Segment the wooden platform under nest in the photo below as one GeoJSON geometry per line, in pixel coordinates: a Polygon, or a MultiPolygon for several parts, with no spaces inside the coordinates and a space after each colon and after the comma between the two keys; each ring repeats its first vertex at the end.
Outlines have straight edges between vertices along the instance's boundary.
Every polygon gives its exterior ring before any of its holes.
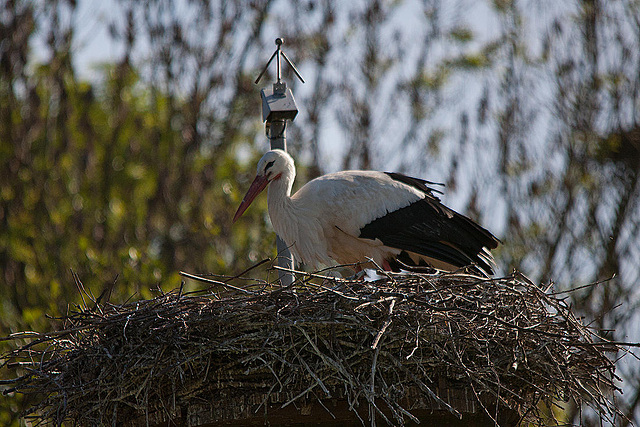
{"type": "Polygon", "coordinates": [[[64,330],[49,334],[33,334],[33,342],[4,356],[3,364],[23,369],[24,376],[14,379],[10,393],[25,393],[40,400],[24,415],[55,424],[70,420],[80,425],[233,425],[325,422],[399,425],[434,416],[464,425],[514,425],[524,419],[539,424],[552,412],[539,409],[568,401],[589,405],[605,417],[614,417],[615,407],[609,402],[616,389],[613,364],[603,352],[614,345],[604,343],[573,314],[562,297],[530,283],[520,274],[492,279],[452,273],[426,274],[393,274],[374,282],[350,281],[300,273],[293,287],[283,288],[267,282],[228,282],[204,296],[173,291],[151,299],[119,305],[104,303],[69,314],[64,320],[64,330]]]}

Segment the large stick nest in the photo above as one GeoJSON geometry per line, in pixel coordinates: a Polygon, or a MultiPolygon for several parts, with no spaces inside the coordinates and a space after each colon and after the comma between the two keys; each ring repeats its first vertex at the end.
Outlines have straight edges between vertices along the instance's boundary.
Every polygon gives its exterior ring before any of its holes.
{"type": "Polygon", "coordinates": [[[10,393],[20,392],[39,399],[25,415],[50,424],[71,421],[81,425],[118,424],[135,419],[177,419],[192,405],[204,405],[219,419],[238,419],[260,410],[267,418],[274,402],[280,407],[336,398],[345,399],[364,424],[376,419],[397,425],[412,418],[417,402],[431,402],[431,406],[460,417],[462,411],[444,397],[443,389],[463,389],[476,404],[476,409],[497,420],[496,407],[517,411],[526,421],[543,422],[542,403],[549,407],[562,401],[588,405],[608,417],[616,413],[609,400],[616,389],[613,363],[604,354],[606,347],[571,311],[562,296],[537,287],[519,274],[492,279],[452,273],[420,274],[392,274],[371,283],[305,275],[288,289],[256,280],[232,288],[229,282],[206,295],[184,294],[178,290],[146,300],[117,305],[108,302],[76,308],[63,319],[63,330],[48,334],[13,334],[14,339],[30,337],[33,341],[5,356],[3,364],[24,369],[24,375],[12,381],[10,393]]]}

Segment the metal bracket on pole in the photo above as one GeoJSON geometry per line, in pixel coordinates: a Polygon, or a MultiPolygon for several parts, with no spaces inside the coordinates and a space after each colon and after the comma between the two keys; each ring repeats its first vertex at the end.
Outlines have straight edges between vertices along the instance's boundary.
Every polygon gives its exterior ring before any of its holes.
{"type": "MultiPolygon", "coordinates": [[[[293,94],[281,77],[281,59],[283,57],[303,84],[304,80],[294,65],[281,49],[284,39],[278,37],[275,41],[277,47],[263,70],[257,78],[254,84],[258,84],[260,80],[275,57],[276,61],[276,81],[271,88],[265,88],[261,90],[262,108],[262,118],[265,123],[266,135],[270,142],[271,149],[281,149],[286,151],[286,129],[287,121],[293,121],[298,112],[293,94]]],[[[294,266],[294,259],[286,244],[280,237],[276,235],[276,241],[278,256],[277,260],[280,267],[293,270],[294,266]]],[[[289,286],[295,279],[293,273],[279,271],[279,277],[282,286],[289,286]]]]}

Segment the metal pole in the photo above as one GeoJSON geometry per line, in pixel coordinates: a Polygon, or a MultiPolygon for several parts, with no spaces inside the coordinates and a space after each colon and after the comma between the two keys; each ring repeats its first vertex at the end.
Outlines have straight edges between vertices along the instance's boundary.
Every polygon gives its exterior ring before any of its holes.
{"type": "MultiPolygon", "coordinates": [[[[286,120],[275,120],[270,123],[269,130],[269,137],[271,149],[281,149],[286,151],[286,120]]],[[[277,265],[290,270],[294,270],[294,259],[287,245],[280,237],[276,235],[277,259],[277,265]]],[[[279,279],[282,286],[289,286],[295,281],[295,274],[283,271],[279,271],[279,279]]]]}
{"type": "MultiPolygon", "coordinates": [[[[266,124],[266,132],[270,142],[271,149],[281,149],[287,152],[286,141],[286,128],[287,120],[292,121],[298,112],[293,95],[287,87],[286,82],[281,80],[281,55],[304,84],[302,77],[291,61],[287,57],[281,49],[281,45],[285,42],[282,38],[275,39],[276,50],[255,82],[257,84],[265,73],[273,59],[276,58],[276,81],[271,88],[266,88],[261,91],[263,120],[266,124]]],[[[279,266],[290,270],[294,269],[294,258],[286,244],[280,237],[276,235],[276,243],[278,255],[277,262],[279,266]]],[[[289,286],[294,282],[295,278],[294,274],[286,271],[279,271],[279,278],[282,286],[289,286]]]]}

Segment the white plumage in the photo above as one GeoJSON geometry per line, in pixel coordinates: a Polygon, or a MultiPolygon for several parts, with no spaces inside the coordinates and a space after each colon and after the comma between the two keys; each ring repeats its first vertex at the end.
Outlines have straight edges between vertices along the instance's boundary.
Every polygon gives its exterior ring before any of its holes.
{"type": "Polygon", "coordinates": [[[499,241],[490,233],[472,221],[441,204],[426,181],[398,174],[373,171],[343,171],[322,176],[309,182],[291,197],[291,191],[295,175],[295,166],[292,157],[282,150],[271,150],[259,160],[256,177],[234,216],[234,222],[238,219],[260,192],[269,184],[268,199],[269,214],[275,231],[290,247],[296,259],[310,266],[329,265],[334,261],[340,264],[352,264],[364,262],[369,258],[386,269],[425,265],[446,270],[454,270],[474,263],[480,272],[492,274],[493,259],[487,249],[495,248],[499,241]]]}

